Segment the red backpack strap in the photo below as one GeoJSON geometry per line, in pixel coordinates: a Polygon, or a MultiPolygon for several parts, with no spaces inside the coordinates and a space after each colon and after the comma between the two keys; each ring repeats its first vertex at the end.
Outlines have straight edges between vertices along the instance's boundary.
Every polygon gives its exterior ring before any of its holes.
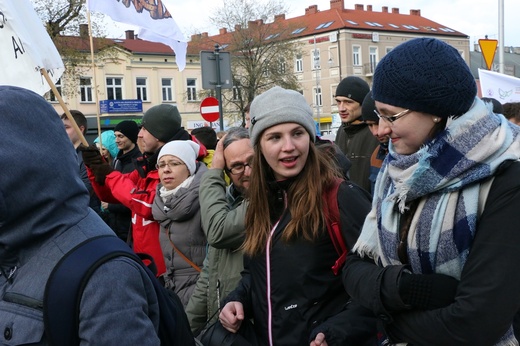
{"type": "Polygon", "coordinates": [[[346,260],[347,250],[346,245],[340,229],[340,217],[339,208],[337,200],[337,196],[340,184],[345,180],[340,178],[336,178],[331,187],[325,191],[323,196],[325,203],[324,212],[328,233],[339,256],[332,268],[335,275],[337,276],[346,260]]]}

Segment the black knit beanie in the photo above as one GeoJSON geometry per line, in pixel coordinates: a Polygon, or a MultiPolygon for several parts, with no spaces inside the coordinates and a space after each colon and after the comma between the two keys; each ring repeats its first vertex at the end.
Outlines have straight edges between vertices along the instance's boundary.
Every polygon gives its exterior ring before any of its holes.
{"type": "Polygon", "coordinates": [[[374,98],[373,100],[372,95],[372,91],[370,91],[365,97],[362,103],[362,112],[361,116],[364,121],[374,121],[377,123],[379,122],[379,118],[375,112],[374,111],[376,110],[374,98]]]}
{"type": "Polygon", "coordinates": [[[335,96],[341,96],[349,98],[361,104],[363,101],[366,95],[370,90],[368,83],[360,77],[350,76],[343,79],[337,86],[335,96]]]}
{"type": "Polygon", "coordinates": [[[440,40],[431,38],[416,38],[401,44],[392,50],[378,63],[374,75],[372,90],[374,100],[394,106],[432,114],[440,117],[457,116],[466,113],[474,102],[477,92],[475,80],[468,66],[456,49],[440,40]]]}
{"type": "Polygon", "coordinates": [[[181,128],[182,119],[176,106],[165,104],[161,104],[152,107],[148,110],[145,113],[142,120],[142,126],[156,138],[165,143],[171,140],[181,128]]]}
{"type": "Polygon", "coordinates": [[[134,121],[130,120],[124,120],[116,125],[114,129],[114,132],[118,131],[128,138],[134,143],[138,142],[137,141],[139,129],[138,125],[134,121]]]}

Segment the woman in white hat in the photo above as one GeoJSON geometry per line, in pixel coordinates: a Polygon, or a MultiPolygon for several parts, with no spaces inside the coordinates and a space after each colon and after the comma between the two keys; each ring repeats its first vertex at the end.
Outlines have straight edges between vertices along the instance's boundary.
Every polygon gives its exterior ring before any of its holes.
{"type": "Polygon", "coordinates": [[[159,152],[157,166],[160,180],[152,209],[154,219],[161,224],[160,239],[166,265],[166,273],[162,276],[166,288],[172,289],[186,306],[195,286],[205,255],[206,239],[202,230],[199,199],[199,192],[200,178],[207,169],[203,163],[197,161],[199,150],[199,144],[189,140],[177,140],[166,143],[159,152]]]}

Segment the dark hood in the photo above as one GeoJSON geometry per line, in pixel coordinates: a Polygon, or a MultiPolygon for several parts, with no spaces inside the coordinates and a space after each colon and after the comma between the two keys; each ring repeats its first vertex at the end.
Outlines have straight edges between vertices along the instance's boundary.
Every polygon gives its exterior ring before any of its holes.
{"type": "Polygon", "coordinates": [[[0,168],[0,265],[4,265],[15,257],[21,247],[29,247],[42,239],[67,229],[76,224],[88,213],[89,194],[79,176],[79,170],[75,151],[65,131],[62,120],[50,104],[34,92],[11,86],[0,86],[0,168]]]}

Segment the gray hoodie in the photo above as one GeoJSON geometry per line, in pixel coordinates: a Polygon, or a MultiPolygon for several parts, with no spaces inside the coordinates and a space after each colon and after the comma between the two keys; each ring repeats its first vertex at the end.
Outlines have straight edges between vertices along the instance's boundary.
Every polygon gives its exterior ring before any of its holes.
{"type": "MultiPolygon", "coordinates": [[[[27,344],[47,345],[44,331],[42,302],[46,283],[50,273],[61,257],[79,243],[89,238],[114,233],[88,206],[89,195],[77,172],[76,153],[55,110],[40,96],[28,90],[10,86],[0,86],[0,239],[0,344],[11,345],[27,344]]],[[[85,288],[80,305],[79,330],[81,345],[131,345],[159,345],[157,333],[159,319],[158,314],[157,299],[151,282],[140,265],[127,258],[116,258],[100,266],[91,277],[85,288]]]]}

